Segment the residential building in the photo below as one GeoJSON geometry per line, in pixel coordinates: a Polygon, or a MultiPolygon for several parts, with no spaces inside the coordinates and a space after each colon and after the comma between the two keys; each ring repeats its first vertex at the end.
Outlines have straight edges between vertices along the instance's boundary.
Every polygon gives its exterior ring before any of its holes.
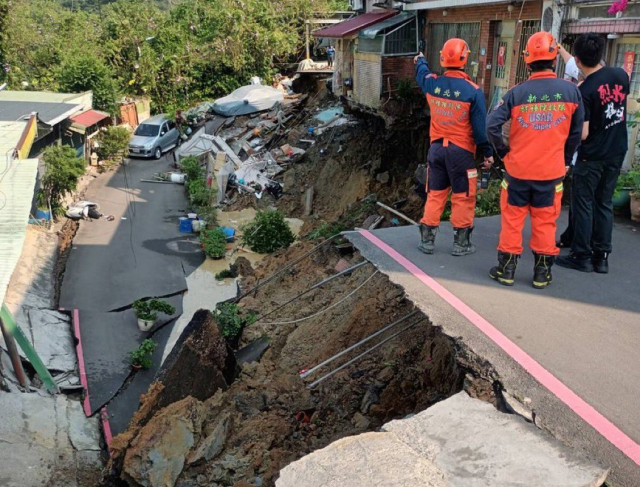
{"type": "Polygon", "coordinates": [[[402,12],[398,10],[376,9],[340,23],[314,32],[316,38],[333,39],[336,52],[335,67],[333,77],[333,93],[337,96],[344,96],[350,102],[371,109],[380,109],[382,98],[397,90],[398,84],[403,80],[411,80],[413,76],[412,58],[418,53],[419,33],[417,14],[410,12],[402,12]]]}

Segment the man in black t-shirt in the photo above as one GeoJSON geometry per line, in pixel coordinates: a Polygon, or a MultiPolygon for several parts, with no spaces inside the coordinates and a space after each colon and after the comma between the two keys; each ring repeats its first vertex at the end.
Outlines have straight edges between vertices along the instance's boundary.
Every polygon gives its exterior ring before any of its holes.
{"type": "Polygon", "coordinates": [[[599,64],[605,49],[605,40],[599,34],[584,34],[577,39],[574,45],[575,62],[587,78],[580,86],[585,110],[585,120],[582,141],[573,171],[573,187],[571,203],[574,234],[570,254],[566,257],[559,257],[556,261],[559,266],[586,272],[608,273],[608,257],[612,249],[613,209],[612,198],[623,161],[628,148],[627,127],[627,97],[629,93],[629,77],[622,68],[603,67],[599,64]]]}

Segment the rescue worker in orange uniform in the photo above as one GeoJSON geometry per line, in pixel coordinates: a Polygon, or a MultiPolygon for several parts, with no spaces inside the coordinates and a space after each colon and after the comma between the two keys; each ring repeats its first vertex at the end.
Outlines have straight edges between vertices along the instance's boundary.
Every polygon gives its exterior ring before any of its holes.
{"type": "Polygon", "coordinates": [[[475,211],[478,173],[475,161],[476,147],[480,150],[486,162],[493,162],[493,153],[486,134],[486,108],[484,94],[463,70],[469,58],[469,46],[464,40],[453,38],[445,43],[440,54],[440,65],[447,70],[442,77],[432,73],[422,52],[414,59],[417,82],[425,94],[431,115],[430,132],[430,146],[428,158],[427,197],[424,214],[420,224],[421,241],[419,247],[422,252],[430,255],[434,252],[436,236],[447,199],[451,193],[452,214],[450,219],[454,229],[454,240],[452,255],[461,256],[474,253],[476,249],[471,240],[475,211]]]}
{"type": "Polygon", "coordinates": [[[523,250],[522,233],[526,217],[530,215],[532,232],[530,244],[535,260],[533,282],[534,288],[541,289],[552,283],[551,268],[559,251],[555,240],[557,220],[560,214],[564,175],[581,140],[584,117],[584,110],[579,89],[571,82],[557,78],[554,71],[558,53],[558,44],[550,33],[538,32],[529,37],[523,59],[531,73],[529,79],[508,91],[494,111],[487,118],[488,139],[494,144],[497,154],[504,160],[506,175],[502,183],[501,204],[501,229],[498,250],[498,265],[490,270],[490,277],[503,285],[510,286],[514,284],[516,267],[523,250]],[[510,120],[509,146],[503,141],[503,125],[510,120]]]}

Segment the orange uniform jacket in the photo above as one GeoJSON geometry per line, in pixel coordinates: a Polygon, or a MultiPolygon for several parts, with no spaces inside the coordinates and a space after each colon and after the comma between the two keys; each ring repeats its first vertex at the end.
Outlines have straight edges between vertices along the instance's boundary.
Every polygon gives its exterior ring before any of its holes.
{"type": "Polygon", "coordinates": [[[551,72],[536,72],[529,79],[508,91],[499,105],[487,118],[487,128],[489,140],[493,143],[499,156],[503,159],[508,174],[519,179],[545,181],[562,178],[571,162],[572,158],[580,143],[584,119],[584,110],[579,89],[570,82],[559,79],[551,72]],[[510,119],[511,123],[509,134],[509,147],[503,140],[502,126],[510,119]]]}
{"type": "Polygon", "coordinates": [[[467,74],[458,70],[447,70],[444,75],[439,77],[431,72],[425,58],[420,57],[416,65],[416,81],[426,95],[427,101],[431,114],[430,139],[432,143],[437,140],[442,140],[445,147],[451,142],[475,155],[477,145],[483,156],[488,157],[492,155],[492,149],[487,139],[485,124],[486,120],[486,106],[483,93],[476,84],[472,82],[467,74]]]}

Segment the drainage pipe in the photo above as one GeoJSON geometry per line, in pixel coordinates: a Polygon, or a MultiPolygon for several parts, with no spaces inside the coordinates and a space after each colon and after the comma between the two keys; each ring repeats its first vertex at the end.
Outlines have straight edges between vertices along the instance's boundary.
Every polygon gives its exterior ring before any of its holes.
{"type": "Polygon", "coordinates": [[[347,353],[397,325],[403,322],[407,319],[413,316],[420,311],[415,310],[405,316],[367,337],[326,360],[314,367],[310,369],[303,371],[300,375],[301,378],[305,378],[317,370],[321,368],[347,353]]]}
{"type": "Polygon", "coordinates": [[[12,364],[16,377],[20,385],[24,388],[28,387],[29,383],[23,368],[20,356],[13,336],[9,332],[5,325],[4,321],[0,315],[0,326],[2,333],[12,364]]]}
{"type": "Polygon", "coordinates": [[[404,332],[412,328],[418,324],[422,321],[422,319],[406,327],[375,345],[366,350],[362,353],[344,364],[321,377],[309,385],[308,388],[311,389],[315,387],[323,381],[329,378],[362,358],[373,351],[389,341],[395,338],[404,332]]]}

